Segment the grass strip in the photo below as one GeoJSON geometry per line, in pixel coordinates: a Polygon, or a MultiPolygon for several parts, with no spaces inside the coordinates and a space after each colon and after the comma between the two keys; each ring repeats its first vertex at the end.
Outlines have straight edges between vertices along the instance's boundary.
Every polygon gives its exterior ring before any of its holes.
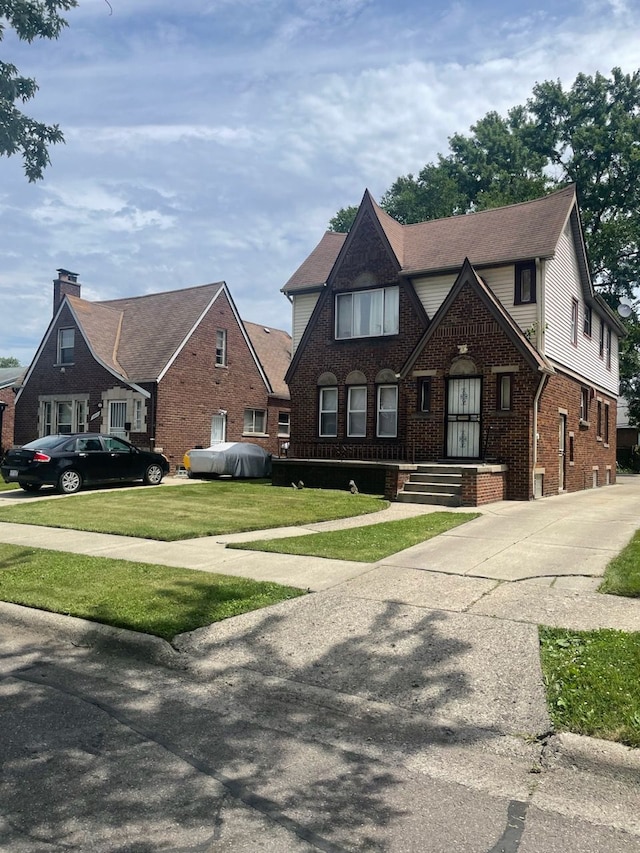
{"type": "Polygon", "coordinates": [[[157,636],[169,640],[178,634],[304,594],[303,590],[268,582],[259,582],[243,578],[164,566],[0,544],[0,600],[58,613],[157,636]]]}
{"type": "Polygon", "coordinates": [[[254,550],[366,562],[376,562],[385,557],[427,540],[477,517],[479,513],[455,513],[435,512],[400,520],[313,534],[268,540],[256,540],[248,542],[228,544],[227,547],[245,550],[254,550]]]}
{"type": "Polygon", "coordinates": [[[640,747],[640,634],[604,629],[593,631],[578,631],[541,627],[539,631],[541,647],[541,658],[550,716],[557,729],[619,742],[634,747],[640,747]]]}
{"type": "Polygon", "coordinates": [[[600,592],[614,595],[630,597],[640,597],[640,531],[638,531],[627,546],[610,562],[606,569],[603,581],[599,588],[600,592]]]}
{"type": "Polygon", "coordinates": [[[303,489],[299,490],[274,486],[266,482],[216,481],[207,483],[156,487],[115,488],[108,491],[85,493],[56,500],[30,501],[0,509],[0,521],[30,524],[139,537],[168,541],[310,523],[376,512],[389,504],[379,497],[332,490],[303,489]]]}
{"type": "Polygon", "coordinates": [[[5,483],[0,477],[0,492],[19,488],[17,483],[5,483]]]}

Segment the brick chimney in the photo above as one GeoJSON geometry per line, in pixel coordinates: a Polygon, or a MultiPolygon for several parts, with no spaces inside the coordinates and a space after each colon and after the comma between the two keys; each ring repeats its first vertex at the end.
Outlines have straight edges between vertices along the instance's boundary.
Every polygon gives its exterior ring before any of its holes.
{"type": "Polygon", "coordinates": [[[58,278],[53,281],[54,288],[53,303],[53,315],[55,316],[65,295],[72,295],[78,297],[81,295],[81,285],[77,282],[78,274],[61,268],[57,270],[58,278]]]}

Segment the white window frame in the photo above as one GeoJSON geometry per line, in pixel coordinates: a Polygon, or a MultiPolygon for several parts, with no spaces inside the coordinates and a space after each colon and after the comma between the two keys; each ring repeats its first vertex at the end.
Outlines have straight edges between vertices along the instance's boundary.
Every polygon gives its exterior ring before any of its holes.
{"type": "Polygon", "coordinates": [[[88,432],[88,396],[71,396],[41,395],[39,399],[39,409],[38,428],[39,438],[52,434],[60,434],[60,426],[70,427],[69,433],[65,430],[64,434],[88,432]],[[66,411],[70,411],[70,420],[60,421],[61,405],[69,407],[66,411]]]}
{"type": "Polygon", "coordinates": [[[335,339],[338,340],[395,335],[399,333],[399,286],[392,286],[385,288],[380,288],[336,294],[335,301],[335,339]],[[369,302],[369,325],[363,332],[361,323],[363,316],[364,300],[369,302]],[[380,301],[380,307],[376,310],[375,301],[380,301]]]}
{"type": "Polygon", "coordinates": [[[378,438],[397,438],[398,413],[398,385],[379,385],[377,389],[377,402],[376,433],[378,438]],[[393,432],[389,431],[382,431],[382,416],[394,413],[394,427],[393,432]],[[386,395],[382,392],[393,390],[395,403],[394,408],[382,408],[382,398],[386,395]]]}
{"type": "Polygon", "coordinates": [[[290,412],[286,411],[278,411],[278,437],[290,437],[290,412]]]}
{"type": "Polygon", "coordinates": [[[139,433],[144,432],[144,403],[143,399],[139,398],[133,400],[133,406],[131,424],[131,432],[139,433]]]}
{"type": "Polygon", "coordinates": [[[513,386],[511,374],[506,373],[498,375],[498,395],[499,393],[498,408],[499,411],[510,411],[512,408],[512,388],[513,386]]]}
{"type": "Polygon", "coordinates": [[[367,433],[367,387],[359,385],[357,386],[351,386],[348,388],[347,407],[347,437],[366,437],[367,433]],[[357,395],[364,394],[364,405],[358,409],[354,404],[354,399],[357,395]],[[353,424],[354,416],[362,416],[362,429],[355,429],[353,424]]]}
{"type": "Polygon", "coordinates": [[[69,365],[74,363],[75,332],[75,328],[61,328],[58,330],[57,345],[57,365],[69,365]]]}
{"type": "Polygon", "coordinates": [[[216,340],[215,363],[216,367],[223,367],[227,365],[227,331],[224,329],[218,329],[216,332],[216,340]]]}
{"type": "Polygon", "coordinates": [[[319,421],[318,428],[320,437],[337,437],[338,421],[338,388],[335,386],[320,387],[319,402],[319,421]],[[332,431],[326,431],[323,427],[323,425],[331,414],[335,417],[335,429],[332,431]],[[332,408],[326,405],[326,398],[330,391],[335,397],[335,404],[332,408]]]}
{"type": "Polygon", "coordinates": [[[248,435],[267,435],[267,413],[265,409],[245,408],[244,411],[243,430],[243,434],[248,435]],[[262,417],[262,429],[257,429],[257,422],[260,416],[262,417]]]}

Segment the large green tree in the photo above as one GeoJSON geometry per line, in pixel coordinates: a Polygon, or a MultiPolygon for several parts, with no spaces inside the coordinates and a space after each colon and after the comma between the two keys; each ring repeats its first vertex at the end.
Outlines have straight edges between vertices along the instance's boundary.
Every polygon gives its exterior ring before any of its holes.
{"type": "MultiPolygon", "coordinates": [[[[42,178],[44,170],[49,163],[48,145],[64,141],[58,125],[48,125],[31,118],[22,111],[21,106],[33,98],[38,88],[35,79],[21,76],[15,65],[0,60],[0,156],[20,155],[23,159],[24,171],[29,181],[33,182],[42,178]]],[[[19,39],[31,43],[37,38],[57,39],[67,22],[59,13],[77,6],[77,0],[0,0],[0,42],[8,26],[19,39]]]]}
{"type": "MultiPolygon", "coordinates": [[[[558,80],[536,84],[526,104],[510,109],[505,118],[492,111],[472,126],[468,135],[456,134],[449,139],[449,153],[424,166],[418,175],[399,176],[382,198],[380,204],[393,217],[406,224],[529,200],[572,182],[576,184],[594,285],[613,309],[623,299],[634,299],[640,278],[640,70],[627,75],[616,67],[609,76],[580,74],[567,90],[558,80]]],[[[630,415],[640,425],[640,326],[636,311],[627,322],[629,333],[621,348],[621,392],[630,400],[630,415]]],[[[356,209],[345,208],[329,223],[332,230],[349,230],[356,209]]]]}
{"type": "Polygon", "coordinates": [[[0,357],[0,368],[20,367],[20,363],[18,359],[14,357],[0,357]]]}

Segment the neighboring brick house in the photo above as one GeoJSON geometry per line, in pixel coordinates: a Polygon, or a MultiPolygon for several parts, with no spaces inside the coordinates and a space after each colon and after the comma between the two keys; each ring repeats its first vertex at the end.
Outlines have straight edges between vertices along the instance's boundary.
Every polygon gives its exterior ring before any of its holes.
{"type": "Polygon", "coordinates": [[[54,315],[16,399],[15,440],[20,444],[50,432],[100,431],[124,436],[138,446],[158,449],[168,457],[173,470],[181,463],[186,450],[224,440],[255,442],[274,454],[288,434],[289,397],[284,378],[292,344],[287,332],[242,323],[225,282],[160,293],[94,303],[81,298],[77,274],[60,269],[54,284],[54,315]]]}
{"type": "Polygon", "coordinates": [[[292,430],[288,469],[273,475],[287,482],[299,475],[310,485],[355,475],[377,487],[381,483],[392,498],[409,477],[415,481],[416,463],[435,463],[427,492],[446,492],[433,485],[453,471],[462,478],[461,497],[452,503],[477,504],[501,498],[524,499],[612,483],[615,479],[616,408],[618,388],[618,339],[625,327],[592,288],[574,188],[570,186],[538,200],[482,212],[403,226],[387,215],[366,192],[349,235],[329,232],[282,289],[293,305],[293,359],[286,378],[292,395],[292,430]],[[324,460],[340,460],[341,472],[328,474],[324,460]],[[372,473],[372,460],[386,460],[384,475],[372,473]]]}
{"type": "Polygon", "coordinates": [[[0,368],[0,459],[3,452],[13,446],[14,439],[15,400],[17,389],[21,384],[25,371],[25,367],[13,367],[9,368],[0,368]]]}

